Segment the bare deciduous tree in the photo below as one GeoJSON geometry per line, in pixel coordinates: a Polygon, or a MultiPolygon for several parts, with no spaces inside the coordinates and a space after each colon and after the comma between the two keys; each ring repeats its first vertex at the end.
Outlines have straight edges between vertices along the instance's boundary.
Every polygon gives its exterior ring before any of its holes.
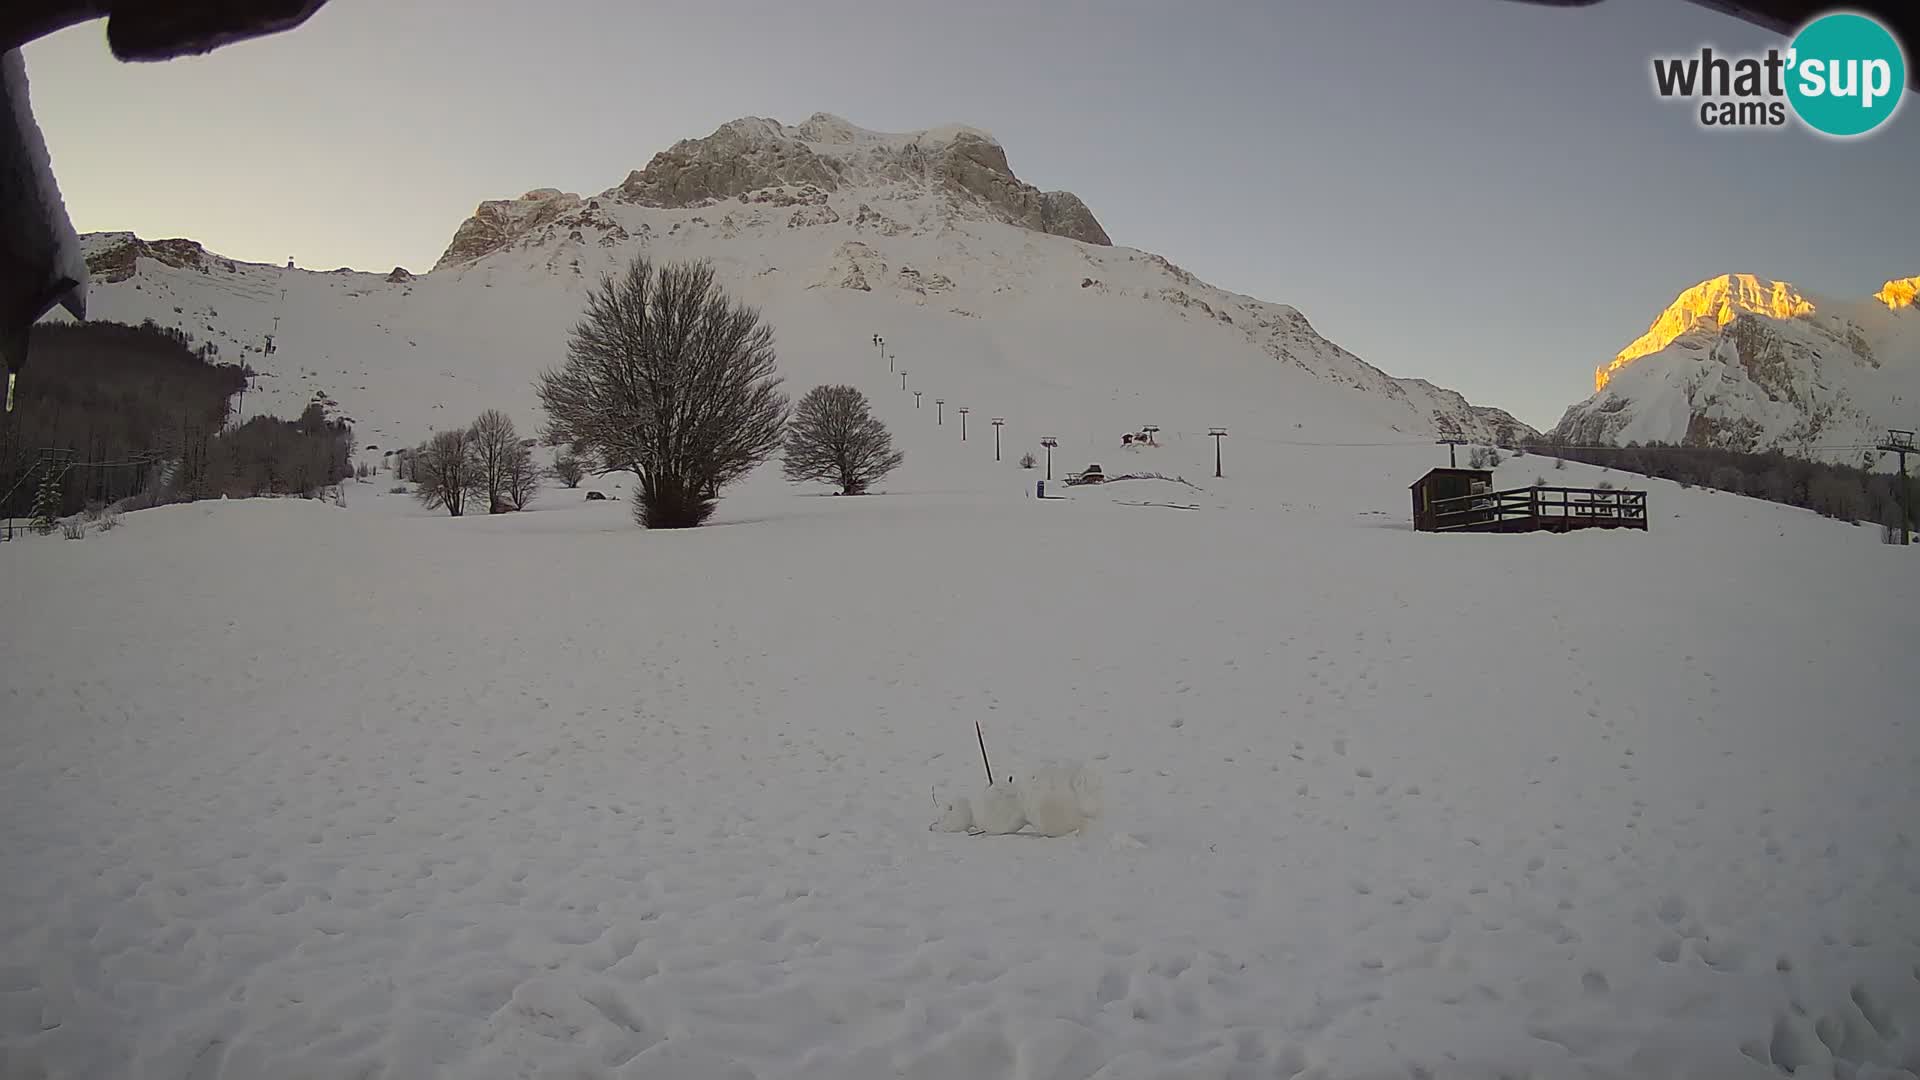
{"type": "Polygon", "coordinates": [[[412,453],[410,472],[417,485],[415,494],[428,508],[446,508],[451,516],[462,516],[469,498],[484,495],[485,487],[468,429],[456,429],[437,433],[412,453]]]}
{"type": "Polygon", "coordinates": [[[586,312],[571,333],[566,362],[540,376],[536,387],[549,419],[548,438],[593,455],[602,471],[633,471],[640,480],[635,506],[637,520],[647,528],[697,527],[712,514],[719,490],[764,462],[778,449],[788,404],[778,388],[772,334],[754,309],[732,301],[718,285],[709,263],[654,264],[639,256],[620,278],[607,277],[589,294],[586,312]]]}
{"type": "Polygon", "coordinates": [[[516,510],[523,510],[528,507],[538,491],[540,480],[540,474],[534,460],[532,449],[517,441],[508,453],[505,474],[505,493],[516,510]]]}
{"type": "Polygon", "coordinates": [[[578,456],[567,451],[563,451],[556,456],[552,469],[552,474],[568,488],[577,488],[584,478],[587,471],[586,463],[578,456]]]}
{"type": "Polygon", "coordinates": [[[893,449],[889,432],[882,423],[871,415],[867,400],[857,388],[843,385],[822,385],[810,390],[798,403],[784,443],[784,472],[789,481],[819,481],[837,484],[845,495],[861,494],[899,465],[904,455],[893,449]]]}
{"type": "Polygon", "coordinates": [[[473,453],[480,471],[482,485],[489,512],[499,512],[504,508],[517,505],[510,497],[508,477],[518,452],[524,452],[511,418],[499,410],[490,409],[483,412],[472,424],[469,435],[473,453]]]}

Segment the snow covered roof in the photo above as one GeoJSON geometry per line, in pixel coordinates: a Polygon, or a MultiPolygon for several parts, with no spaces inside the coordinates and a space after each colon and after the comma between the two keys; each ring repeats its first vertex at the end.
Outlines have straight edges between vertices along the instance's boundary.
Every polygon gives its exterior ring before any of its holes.
{"type": "Polygon", "coordinates": [[[1448,467],[1435,467],[1409,486],[1410,490],[1420,487],[1436,476],[1462,476],[1491,483],[1493,472],[1487,469],[1448,467]]]}

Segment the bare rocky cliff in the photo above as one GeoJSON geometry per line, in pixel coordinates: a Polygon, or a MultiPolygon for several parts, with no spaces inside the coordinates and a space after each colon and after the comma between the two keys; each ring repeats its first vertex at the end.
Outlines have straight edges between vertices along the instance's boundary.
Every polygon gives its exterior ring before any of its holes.
{"type": "Polygon", "coordinates": [[[827,114],[817,114],[796,127],[756,116],[731,121],[704,138],[679,141],[594,200],[553,189],[537,189],[517,199],[486,201],[458,229],[437,267],[475,261],[569,216],[604,229],[614,224],[599,211],[600,200],[666,209],[707,207],[730,200],[781,205],[826,203],[828,197],[847,191],[884,192],[890,189],[937,193],[962,213],[990,218],[1038,232],[1103,246],[1112,242],[1086,203],[1068,191],[1044,191],[1017,178],[1000,144],[984,132],[958,125],[907,133],[874,133],[827,114]]]}

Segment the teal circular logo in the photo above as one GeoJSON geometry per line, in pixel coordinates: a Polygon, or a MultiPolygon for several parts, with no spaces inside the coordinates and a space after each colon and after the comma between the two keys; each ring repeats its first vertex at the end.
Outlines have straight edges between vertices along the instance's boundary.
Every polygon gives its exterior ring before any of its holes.
{"type": "Polygon", "coordinates": [[[1801,120],[1818,132],[1838,137],[1863,135],[1879,127],[1894,114],[1906,89],[1905,59],[1899,43],[1885,27],[1868,16],[1844,12],[1825,15],[1805,25],[1790,45],[1787,96],[1801,120]]]}

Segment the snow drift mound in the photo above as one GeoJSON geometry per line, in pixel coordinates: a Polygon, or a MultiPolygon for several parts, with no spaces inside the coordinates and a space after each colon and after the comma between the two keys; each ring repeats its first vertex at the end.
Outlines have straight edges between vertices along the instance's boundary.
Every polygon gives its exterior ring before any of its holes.
{"type": "Polygon", "coordinates": [[[1085,766],[1045,765],[1012,780],[995,783],[973,800],[963,796],[946,803],[931,830],[945,832],[966,832],[978,835],[1006,835],[1028,830],[1039,836],[1059,837],[1081,832],[1101,814],[1104,805],[1100,775],[1085,766]]]}

